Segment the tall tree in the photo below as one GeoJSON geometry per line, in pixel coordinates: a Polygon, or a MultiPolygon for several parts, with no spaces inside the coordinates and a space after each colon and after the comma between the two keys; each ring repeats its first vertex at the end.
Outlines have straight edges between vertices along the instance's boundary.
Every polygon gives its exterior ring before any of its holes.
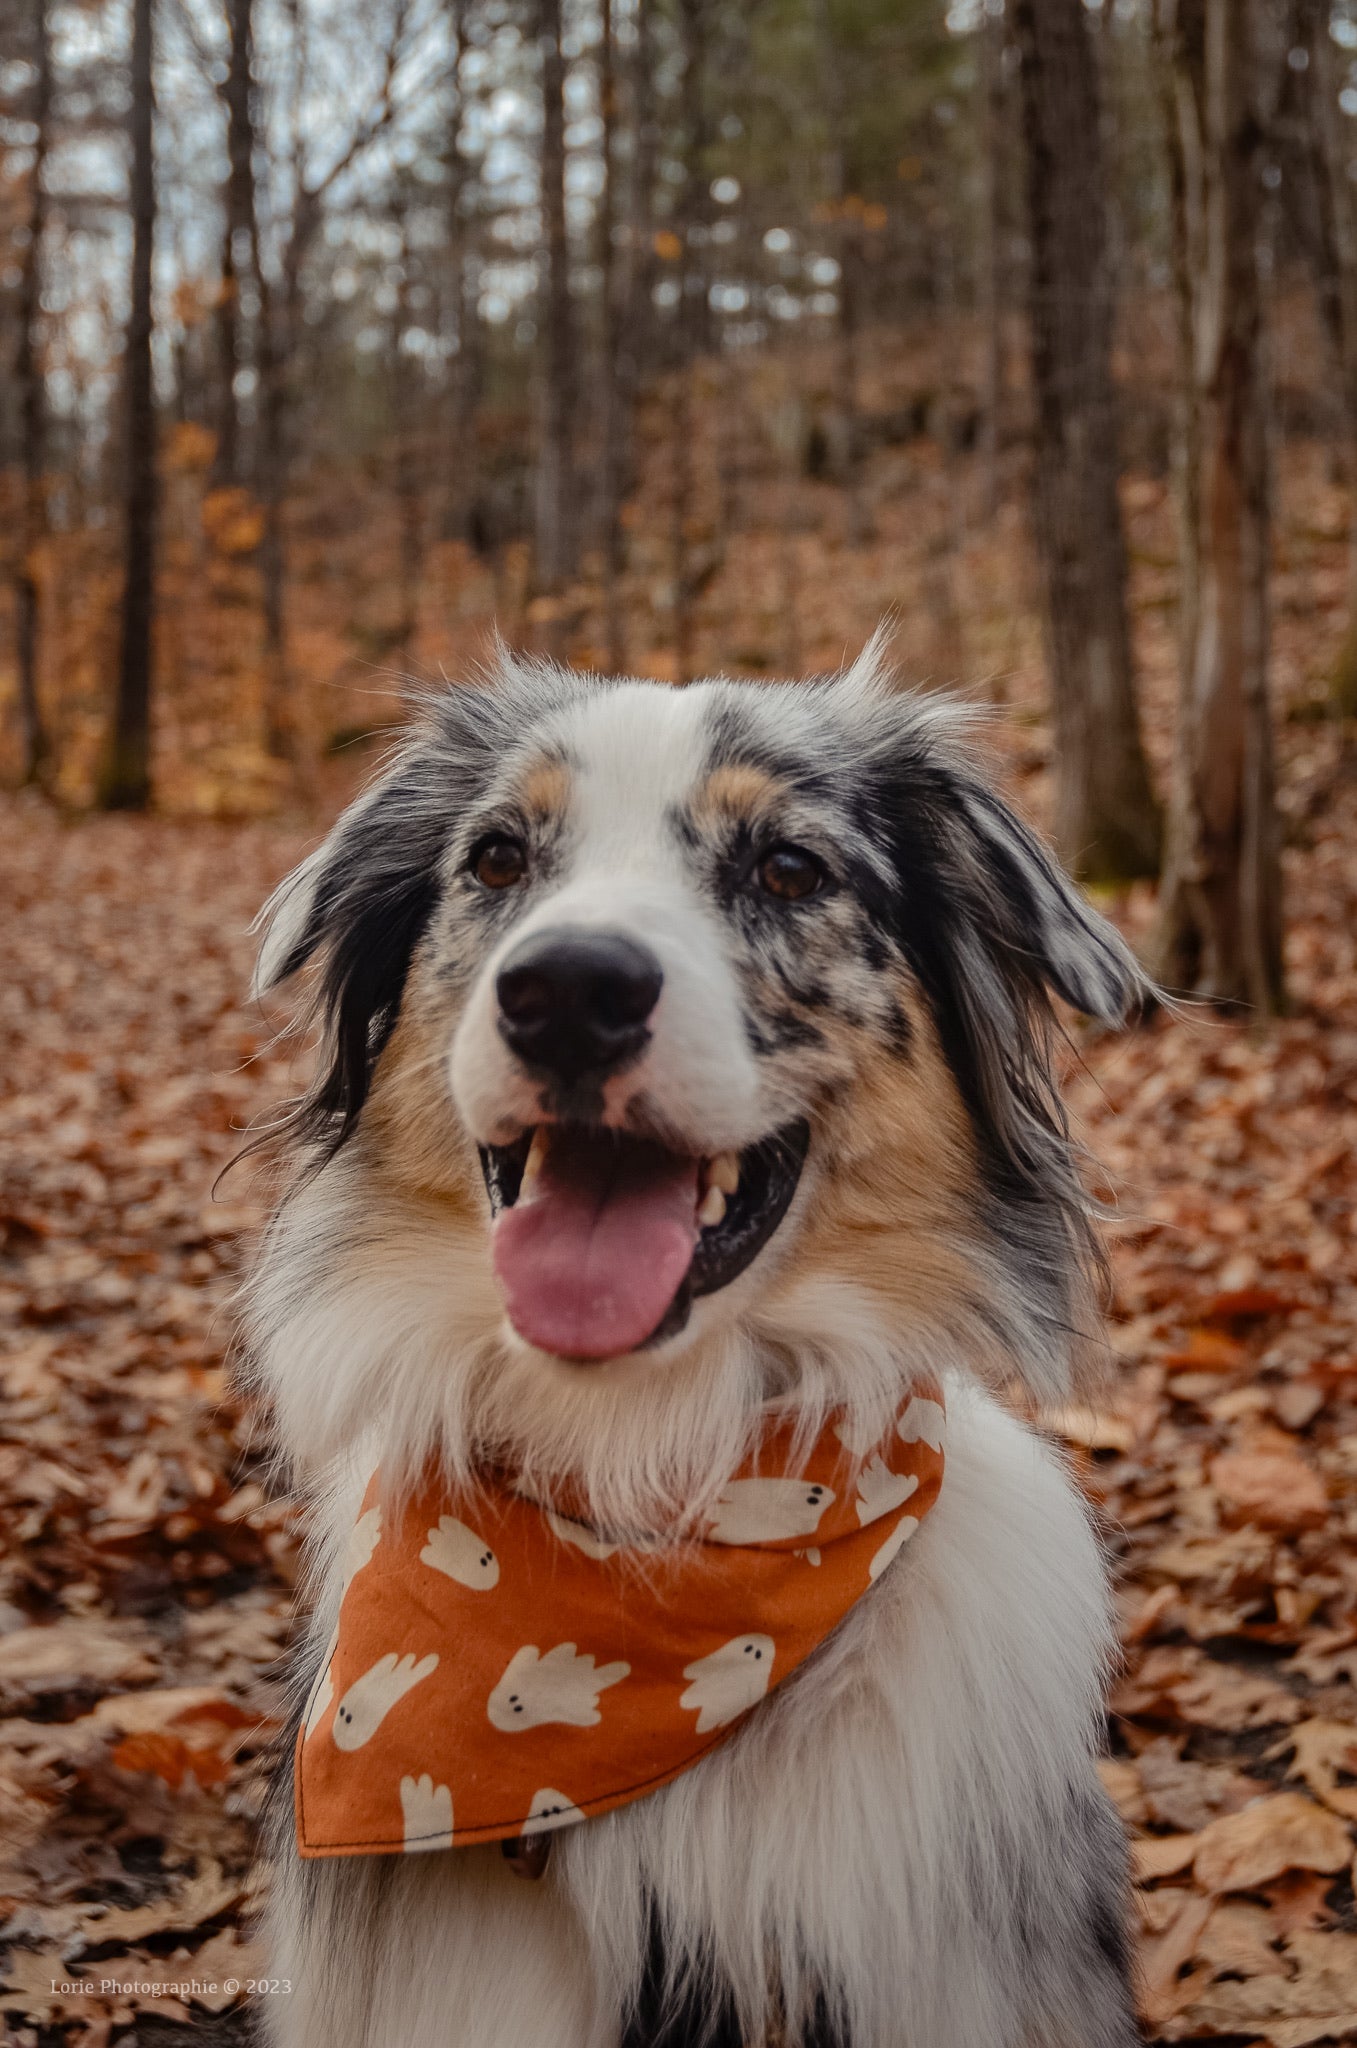
{"type": "Polygon", "coordinates": [[[227,116],[227,175],[224,196],[221,271],[215,314],[219,378],[215,480],[231,485],[242,480],[238,380],[244,365],[240,283],[252,273],[256,202],[254,176],[253,68],[253,0],[226,0],[228,47],[226,74],[218,90],[227,116]]]}
{"type": "Polygon", "coordinates": [[[398,240],[397,277],[391,323],[391,410],[393,479],[399,530],[398,612],[395,630],[397,647],[407,656],[417,633],[424,554],[423,498],[426,473],[423,432],[422,372],[407,343],[412,326],[412,276],[415,260],[409,217],[412,198],[407,179],[398,180],[392,195],[391,221],[398,240]]]}
{"type": "Polygon", "coordinates": [[[1116,423],[1111,373],[1112,299],[1104,193],[1098,76],[1083,0],[1013,0],[1013,32],[1020,59],[1020,96],[1031,243],[1029,278],[1032,373],[1037,419],[1031,511],[1042,576],[1044,620],[1053,697],[1057,841],[1075,871],[1091,878],[1116,879],[1154,872],[1158,861],[1159,823],[1139,734],[1126,594],[1126,552],[1117,489],[1116,423]]]}
{"type": "MultiPolygon", "coordinates": [[[[1320,305],[1338,367],[1346,441],[1349,491],[1357,496],[1357,199],[1348,170],[1347,118],[1339,105],[1340,72],[1331,31],[1332,8],[1328,0],[1297,0],[1297,24],[1309,61],[1303,74],[1302,120],[1317,218],[1316,266],[1320,305]]],[[[1334,680],[1335,707],[1346,716],[1357,714],[1357,518],[1349,520],[1348,583],[1348,622],[1343,651],[1334,680]]]]}
{"type": "MultiPolygon", "coordinates": [[[[654,176],[658,142],[653,75],[650,0],[634,0],[632,45],[626,71],[628,125],[631,137],[621,266],[614,265],[610,331],[604,353],[605,400],[600,471],[600,537],[604,561],[604,599],[608,665],[616,674],[626,667],[627,655],[620,587],[626,555],[620,511],[629,486],[635,401],[650,335],[653,267],[652,221],[654,176]]],[[[617,177],[616,117],[609,140],[609,187],[617,177]]],[[[617,96],[616,64],[611,60],[610,96],[617,96]]],[[[621,210],[614,200],[608,208],[615,225],[621,210]]]]}
{"type": "Polygon", "coordinates": [[[709,340],[706,266],[699,231],[702,223],[707,122],[705,79],[710,21],[709,0],[678,0],[678,22],[682,72],[679,100],[682,135],[682,175],[674,215],[679,264],[677,321],[679,353],[672,423],[672,475],[671,532],[676,680],[681,683],[690,679],[692,663],[693,609],[697,577],[689,546],[694,504],[694,382],[696,359],[709,340]]]}
{"type": "Polygon", "coordinates": [[[1191,351],[1183,367],[1191,412],[1187,538],[1192,613],[1181,696],[1179,737],[1154,967],[1166,985],[1271,1015],[1283,1006],[1281,870],[1269,700],[1269,486],[1259,253],[1260,175],[1257,120],[1251,98],[1256,72],[1256,0],[1159,0],[1158,29],[1171,70],[1182,247],[1175,271],[1187,296],[1181,325],[1191,351]]]}
{"type": "Polygon", "coordinates": [[[574,325],[570,294],[569,253],[565,196],[565,60],[562,45],[561,0],[536,0],[543,120],[540,178],[542,280],[541,289],[542,354],[540,444],[538,454],[536,522],[536,576],[545,590],[557,590],[574,572],[576,543],[572,417],[574,394],[574,325]]]}
{"type": "Polygon", "coordinates": [[[329,128],[325,138],[333,153],[323,172],[312,165],[303,121],[313,93],[306,20],[299,0],[288,0],[293,70],[289,102],[285,192],[272,195],[280,203],[270,208],[278,243],[275,276],[265,258],[257,203],[250,223],[252,265],[259,304],[255,349],[260,393],[256,479],[265,522],[260,552],[266,655],[266,743],[270,753],[307,776],[288,646],[286,509],[293,457],[293,418],[304,330],[304,279],[306,262],[324,222],[327,201],[334,188],[388,132],[396,116],[397,88],[410,44],[412,0],[392,0],[381,33],[381,77],[370,103],[335,148],[329,128]]]}
{"type": "Polygon", "coordinates": [[[851,545],[860,545],[872,537],[872,523],[863,493],[861,431],[858,390],[858,340],[863,262],[863,205],[852,158],[852,106],[841,30],[835,22],[829,0],[815,0],[814,25],[824,85],[829,203],[833,213],[835,252],[839,268],[834,366],[834,407],[837,445],[833,451],[834,467],[848,499],[848,536],[851,545]]]}
{"type": "Polygon", "coordinates": [[[125,561],[119,666],[111,738],[101,795],[106,808],[142,809],[150,796],[150,721],[154,612],[157,493],[156,429],[152,353],[153,330],[152,277],[156,222],[154,143],[154,41],[153,0],[133,0],[130,64],[130,207],[133,235],[129,313],[125,348],[123,389],[124,419],[125,561]]]}
{"type": "Polygon", "coordinates": [[[38,695],[40,597],[35,555],[46,530],[45,466],[46,448],[46,400],[40,336],[43,250],[47,215],[46,172],[52,113],[52,73],[49,0],[31,0],[34,76],[30,115],[34,134],[29,193],[27,232],[20,277],[15,377],[20,409],[23,488],[22,527],[15,585],[18,686],[22,778],[27,783],[41,780],[50,750],[38,695]]]}
{"type": "Polygon", "coordinates": [[[597,212],[600,329],[598,431],[599,445],[598,527],[602,550],[607,665],[616,674],[625,667],[625,650],[620,601],[621,480],[619,472],[622,443],[620,428],[618,269],[616,254],[618,200],[617,133],[617,75],[613,0],[601,0],[598,80],[602,181],[597,212]]]}
{"type": "Polygon", "coordinates": [[[448,378],[448,413],[447,487],[443,522],[446,534],[461,540],[467,536],[475,490],[474,415],[478,384],[476,305],[471,284],[466,209],[472,169],[467,150],[467,0],[448,0],[448,26],[452,43],[449,114],[445,155],[447,186],[447,269],[448,297],[456,347],[448,378]]]}
{"type": "Polygon", "coordinates": [[[1004,59],[1007,28],[1004,14],[987,11],[980,28],[984,182],[983,244],[980,293],[985,327],[984,392],[982,435],[985,515],[992,520],[998,515],[1000,496],[999,467],[1004,433],[1006,277],[1005,245],[1009,167],[1009,123],[1004,59]]]}

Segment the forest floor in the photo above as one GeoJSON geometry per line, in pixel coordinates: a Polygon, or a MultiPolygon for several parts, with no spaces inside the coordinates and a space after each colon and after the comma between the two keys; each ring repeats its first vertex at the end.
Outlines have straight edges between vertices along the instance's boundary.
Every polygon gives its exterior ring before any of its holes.
{"type": "MultiPolygon", "coordinates": [[[[253,912],[319,828],[320,817],[78,819],[32,799],[0,801],[0,1525],[12,1539],[0,1563],[0,2006],[21,2048],[245,2041],[241,1991],[255,1971],[251,1858],[279,1707],[277,1662],[288,1641],[297,1544],[286,1506],[271,1492],[257,1430],[229,1390],[230,1296],[261,1209],[247,1169],[214,1186],[250,1122],[295,1090],[294,1055],[247,999],[253,912]]],[[[1290,1017],[1267,1032],[1186,1010],[1125,1038],[1075,1036],[1066,1078],[1079,1125],[1115,1194],[1113,1368],[1098,1406],[1048,1417],[1103,1519],[1114,1558],[1125,1656],[1112,1698],[1106,1780],[1134,1835],[1143,2009],[1150,2040],[1292,2047],[1357,2038],[1357,1237],[1357,767],[1323,699],[1344,613],[1346,511],[1316,447],[1288,454],[1275,595],[1279,753],[1287,864],[1290,1017]]],[[[990,677],[1009,707],[1000,745],[1016,799],[1040,820],[1050,771],[1027,573],[1010,517],[933,542],[953,516],[942,474],[917,450],[909,489],[878,491],[876,548],[852,554],[808,526],[788,549],[766,529],[733,539],[699,625],[703,655],[747,669],[778,665],[778,591],[798,590],[806,666],[861,641],[885,603],[900,604],[911,671],[990,677]]],[[[1147,737],[1161,779],[1173,750],[1172,520],[1162,479],[1126,488],[1147,737]]],[[[233,768],[218,756],[207,781],[180,780],[185,809],[212,809],[233,768]]],[[[1106,906],[1143,939],[1153,900],[1140,888],[1106,906]]],[[[363,763],[325,767],[324,813],[363,763]]]]}

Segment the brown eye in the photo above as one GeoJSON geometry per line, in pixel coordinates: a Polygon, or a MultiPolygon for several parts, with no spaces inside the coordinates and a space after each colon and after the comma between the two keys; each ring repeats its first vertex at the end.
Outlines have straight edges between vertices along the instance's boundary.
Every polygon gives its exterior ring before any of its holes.
{"type": "Polygon", "coordinates": [[[818,858],[804,849],[789,844],[773,848],[760,862],[757,872],[760,884],[767,893],[787,902],[800,901],[818,892],[827,880],[826,870],[818,858]]]}
{"type": "Polygon", "coordinates": [[[527,855],[522,843],[510,837],[495,835],[484,840],[474,852],[470,865],[477,880],[486,888],[497,890],[514,886],[525,877],[527,870],[527,855]]]}

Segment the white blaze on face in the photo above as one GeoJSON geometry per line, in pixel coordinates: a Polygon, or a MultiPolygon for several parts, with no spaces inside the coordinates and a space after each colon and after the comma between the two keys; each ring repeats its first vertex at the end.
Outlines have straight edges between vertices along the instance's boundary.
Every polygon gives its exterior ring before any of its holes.
{"type": "Polygon", "coordinates": [[[759,1633],[734,1638],[715,1651],[685,1667],[683,1676],[691,1681],[680,1700],[680,1708],[699,1713],[695,1731],[701,1735],[737,1719],[764,1697],[771,1679],[775,1649],[773,1638],[759,1633]]]}
{"type": "Polygon", "coordinates": [[[865,1526],[897,1507],[903,1506],[918,1488],[919,1482],[917,1475],[902,1475],[891,1471],[882,1457],[878,1455],[871,1459],[859,1474],[857,1488],[857,1511],[860,1525],[865,1526]]]}
{"type": "Polygon", "coordinates": [[[708,1531],[710,1540],[727,1544],[744,1544],[779,1540],[812,1535],[835,1496],[833,1490],[821,1484],[790,1478],[753,1478],[731,1481],[720,1495],[708,1531]]]}
{"type": "Polygon", "coordinates": [[[429,1529],[427,1542],[420,1554],[420,1561],[471,1590],[485,1591],[497,1586],[500,1574],[499,1564],[492,1549],[468,1526],[452,1516],[443,1515],[437,1527],[429,1529]]]}
{"type": "Polygon", "coordinates": [[[515,1653],[489,1699],[487,1711],[491,1724],[503,1733],[517,1733],[552,1722],[581,1727],[597,1725],[601,1718],[598,1702],[599,1694],[628,1676],[631,1667],[623,1661],[597,1666],[593,1655],[578,1653],[575,1643],[563,1643],[543,1654],[534,1646],[525,1646],[515,1653]]]}
{"type": "Polygon", "coordinates": [[[404,1842],[407,1850],[431,1850],[451,1847],[454,1828],[451,1792],[447,1785],[434,1783],[430,1774],[423,1774],[417,1779],[409,1775],[401,1778],[400,1791],[404,1829],[404,1842]]]}
{"type": "Polygon", "coordinates": [[[543,1788],[534,1794],[529,1813],[524,1823],[522,1833],[527,1835],[549,1831],[583,1821],[585,1817],[581,1810],[562,1794],[550,1788],[543,1788]]]}
{"type": "Polygon", "coordinates": [[[621,1123],[631,1099],[643,1094],[666,1127],[710,1139],[711,1150],[735,1149],[767,1134],[769,1118],[761,1097],[762,1076],[744,1027],[740,986],[731,961],[724,918],[689,869],[671,819],[701,783],[710,744],[703,721],[708,685],[670,693],[646,684],[620,684],[596,696],[584,696],[544,726],[541,738],[570,752],[569,828],[558,871],[534,889],[532,902],[481,966],[448,1053],[452,1093],[465,1127],[481,1141],[503,1142],[540,1116],[540,1089],[511,1054],[498,1029],[496,978],[508,952],[536,932],[560,926],[611,931],[645,944],[659,960],[664,984],[644,1055],[604,1085],[606,1120],[621,1123]]]}
{"type": "Polygon", "coordinates": [[[891,1562],[919,1526],[918,1517],[904,1514],[872,1559],[869,1568],[869,1579],[874,1582],[891,1562]]]}
{"type": "Polygon", "coordinates": [[[332,1726],[332,1736],[337,1748],[347,1751],[356,1750],[368,1742],[391,1709],[412,1689],[430,1675],[439,1663],[439,1656],[433,1652],[418,1661],[412,1653],[399,1657],[389,1652],[351,1685],[340,1699],[332,1726]]]}
{"type": "Polygon", "coordinates": [[[906,1443],[925,1442],[934,1452],[941,1453],[944,1444],[946,1419],[944,1406],[928,1398],[916,1397],[911,1399],[906,1410],[897,1427],[901,1440],[906,1443]]]}

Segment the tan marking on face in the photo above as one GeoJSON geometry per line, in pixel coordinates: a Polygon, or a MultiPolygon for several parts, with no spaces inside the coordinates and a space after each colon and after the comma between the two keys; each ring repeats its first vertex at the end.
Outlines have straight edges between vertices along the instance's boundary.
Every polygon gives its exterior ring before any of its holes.
{"type": "Polygon", "coordinates": [[[727,765],[714,770],[695,794],[692,805],[693,816],[700,823],[718,819],[746,817],[766,809],[784,792],[784,786],[766,771],[750,765],[727,765]]]}
{"type": "Polygon", "coordinates": [[[416,963],[411,972],[397,1025],[381,1056],[363,1119],[363,1134],[382,1176],[409,1194],[431,1196],[448,1205],[450,1222],[484,1231],[487,1205],[478,1160],[456,1116],[447,1080],[446,1052],[454,1022],[454,1007],[444,989],[416,963]]]}
{"type": "Polygon", "coordinates": [[[533,765],[526,774],[519,788],[520,799],[529,813],[544,818],[556,817],[567,808],[571,790],[571,776],[566,766],[559,761],[543,760],[533,765]]]}
{"type": "Polygon", "coordinates": [[[795,1255],[774,1286],[774,1299],[790,1296],[805,1279],[818,1276],[842,1279],[879,1303],[901,1328],[922,1322],[935,1327],[957,1294],[974,1292],[974,1277],[965,1247],[971,1233],[964,1221],[978,1199],[978,1170],[970,1121],[926,1010],[913,991],[901,990],[914,1032],[909,1057],[904,1060],[859,1033],[855,1078],[828,1122],[821,1145],[830,1163],[815,1189],[795,1255]]]}

